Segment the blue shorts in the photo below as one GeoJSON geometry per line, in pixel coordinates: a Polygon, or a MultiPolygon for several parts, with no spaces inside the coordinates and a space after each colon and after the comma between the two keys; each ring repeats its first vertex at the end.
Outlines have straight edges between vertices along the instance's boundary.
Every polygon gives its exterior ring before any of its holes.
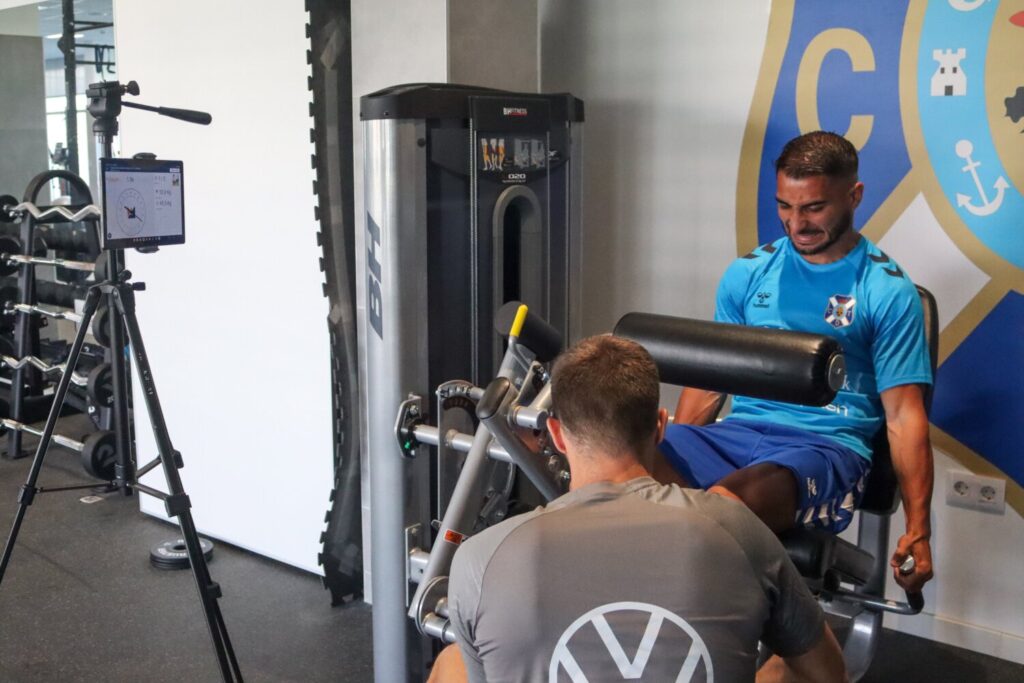
{"type": "Polygon", "coordinates": [[[707,489],[732,472],[747,466],[764,463],[773,463],[789,469],[797,479],[799,497],[796,521],[798,525],[811,526],[838,533],[849,525],[854,511],[861,501],[870,461],[851,450],[825,437],[799,429],[764,422],[736,419],[728,419],[703,427],[688,425],[669,425],[659,448],[673,468],[692,485],[707,489]]]}

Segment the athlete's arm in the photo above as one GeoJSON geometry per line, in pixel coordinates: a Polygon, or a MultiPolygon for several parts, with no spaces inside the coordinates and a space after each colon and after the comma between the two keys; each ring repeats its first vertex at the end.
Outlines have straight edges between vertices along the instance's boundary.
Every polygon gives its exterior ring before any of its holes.
{"type": "Polygon", "coordinates": [[[680,395],[673,420],[675,424],[705,425],[714,421],[726,396],[720,393],[687,387],[684,387],[680,395]]]}
{"type": "Polygon", "coordinates": [[[463,660],[458,645],[452,644],[442,650],[435,661],[430,673],[427,683],[464,683],[468,681],[468,674],[463,660]]]}
{"type": "Polygon", "coordinates": [[[925,410],[922,389],[918,384],[895,386],[882,392],[881,398],[885,412],[893,466],[900,486],[906,522],[906,532],[899,540],[891,561],[896,582],[908,592],[919,592],[924,584],[933,577],[930,544],[930,509],[933,486],[933,456],[928,434],[928,418],[925,410]],[[910,575],[901,575],[898,568],[909,555],[914,555],[915,569],[910,575]]]}
{"type": "Polygon", "coordinates": [[[800,655],[783,658],[772,656],[758,672],[756,678],[756,683],[847,683],[848,678],[841,650],[835,637],[827,623],[823,622],[822,632],[817,642],[806,652],[800,655]]]}

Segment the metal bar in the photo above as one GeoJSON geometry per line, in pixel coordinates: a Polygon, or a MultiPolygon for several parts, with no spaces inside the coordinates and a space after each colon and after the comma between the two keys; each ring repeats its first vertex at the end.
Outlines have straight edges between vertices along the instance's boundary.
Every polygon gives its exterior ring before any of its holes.
{"type": "Polygon", "coordinates": [[[9,210],[13,213],[21,215],[27,212],[35,219],[36,224],[47,223],[75,222],[86,221],[96,221],[102,216],[101,208],[93,204],[89,204],[78,206],[56,206],[38,207],[35,203],[28,201],[23,201],[9,210]]]}
{"type": "Polygon", "coordinates": [[[91,262],[76,261],[57,258],[52,258],[32,256],[21,254],[1,254],[2,259],[9,263],[56,266],[78,271],[95,272],[95,264],[91,262]]]}
{"type": "MultiPolygon", "coordinates": [[[[43,437],[43,432],[30,426],[7,418],[0,420],[0,424],[7,428],[27,433],[39,437],[43,437]]],[[[65,436],[57,434],[52,434],[52,439],[56,444],[81,452],[84,448],[84,443],[65,436]]]]}
{"type": "Polygon", "coordinates": [[[827,600],[837,600],[856,603],[871,609],[904,615],[917,615],[921,610],[907,602],[900,602],[840,588],[822,595],[827,600]]]}
{"type": "Polygon", "coordinates": [[[510,385],[499,409],[491,416],[483,418],[483,423],[498,442],[508,452],[516,466],[520,468],[547,501],[553,500],[561,494],[557,485],[536,454],[524,445],[514,432],[508,422],[509,407],[514,400],[514,390],[510,385]]]}
{"type": "Polygon", "coordinates": [[[136,476],[138,478],[140,478],[155,468],[160,465],[160,457],[157,457],[145,465],[137,469],[136,476]]]}
{"type": "MultiPolygon", "coordinates": [[[[448,447],[459,452],[467,453],[471,450],[475,436],[451,430],[444,436],[444,444],[448,447]]],[[[418,425],[412,429],[412,436],[418,443],[435,447],[440,445],[440,437],[439,430],[435,427],[427,425],[418,425]]],[[[487,455],[493,459],[505,462],[512,462],[511,458],[506,450],[495,442],[491,440],[487,450],[487,455]]]]}
{"type": "Polygon", "coordinates": [[[8,304],[9,310],[13,311],[40,315],[50,318],[67,320],[80,324],[82,320],[81,314],[75,313],[68,311],[46,309],[41,307],[27,304],[13,303],[15,304],[8,304]]]}
{"type": "Polygon", "coordinates": [[[99,487],[96,483],[70,486],[50,487],[38,487],[36,490],[37,493],[62,492],[80,490],[92,490],[99,487]]]}
{"type": "MultiPolygon", "coordinates": [[[[50,365],[38,357],[32,356],[28,356],[18,359],[8,356],[0,355],[0,362],[16,370],[29,366],[35,367],[45,375],[49,375],[58,372],[65,373],[67,368],[66,362],[56,365],[50,365]]],[[[71,381],[78,386],[87,386],[89,380],[86,376],[72,372],[71,381]]]]}
{"type": "Polygon", "coordinates": [[[455,637],[449,620],[434,613],[430,613],[424,618],[423,629],[424,633],[440,640],[446,643],[455,643],[455,637]]]}
{"type": "Polygon", "coordinates": [[[76,57],[74,41],[74,35],[76,31],[76,22],[74,16],[74,0],[62,0],[62,29],[61,47],[63,54],[66,104],[65,115],[67,158],[67,169],[77,175],[79,171],[78,143],[77,128],[77,102],[76,57]]]}
{"type": "Polygon", "coordinates": [[[133,486],[133,488],[142,493],[144,493],[160,500],[166,500],[169,494],[168,493],[152,487],[136,482],[133,486]]]}
{"type": "Polygon", "coordinates": [[[83,31],[96,30],[106,28],[112,28],[115,24],[107,22],[98,22],[82,20],[74,21],[76,31],[83,31]]]}

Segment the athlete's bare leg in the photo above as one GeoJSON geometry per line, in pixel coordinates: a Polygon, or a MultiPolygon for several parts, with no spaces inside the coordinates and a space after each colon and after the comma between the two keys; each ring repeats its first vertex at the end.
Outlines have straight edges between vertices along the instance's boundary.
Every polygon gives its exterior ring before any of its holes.
{"type": "Polygon", "coordinates": [[[776,534],[794,527],[798,501],[797,481],[790,469],[771,463],[761,463],[742,468],[724,477],[708,490],[743,502],[776,534]]]}

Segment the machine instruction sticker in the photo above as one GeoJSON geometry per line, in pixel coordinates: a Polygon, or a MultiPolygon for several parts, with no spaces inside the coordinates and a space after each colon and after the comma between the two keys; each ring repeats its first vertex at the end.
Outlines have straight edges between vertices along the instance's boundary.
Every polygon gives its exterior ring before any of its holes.
{"type": "Polygon", "coordinates": [[[482,134],[479,140],[480,153],[478,167],[483,173],[499,173],[503,183],[525,183],[531,178],[531,174],[543,172],[548,168],[548,155],[547,144],[545,138],[519,136],[513,137],[482,134]]]}

